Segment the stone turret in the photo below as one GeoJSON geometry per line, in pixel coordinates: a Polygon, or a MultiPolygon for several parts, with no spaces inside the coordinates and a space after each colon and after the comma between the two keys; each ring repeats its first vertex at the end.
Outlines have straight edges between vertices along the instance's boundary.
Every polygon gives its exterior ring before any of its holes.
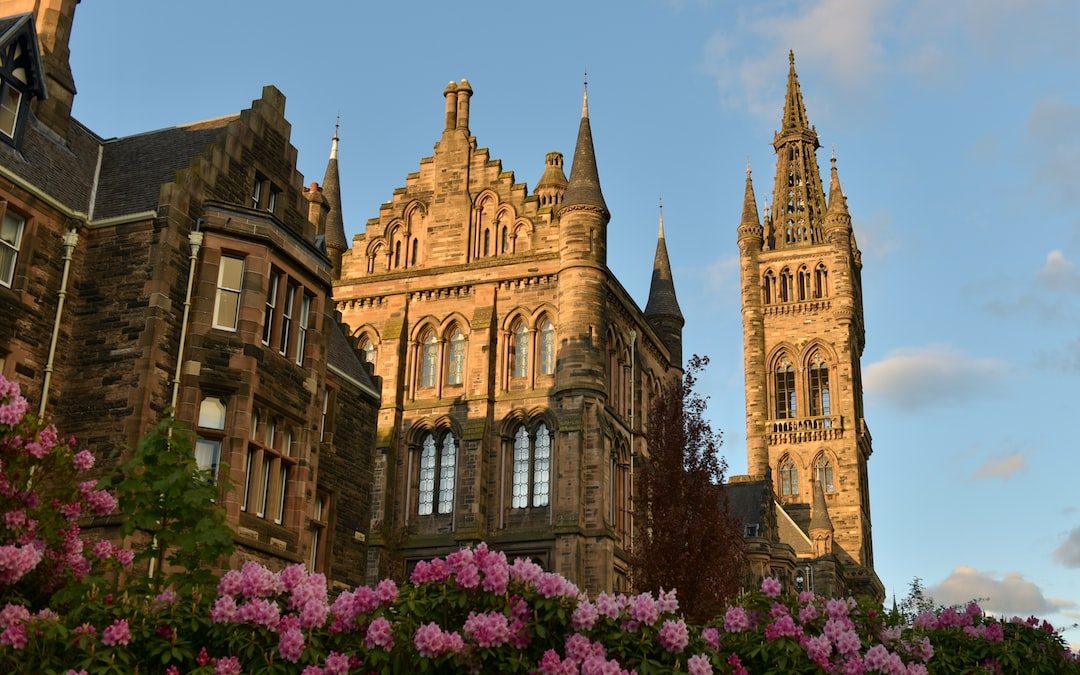
{"type": "Polygon", "coordinates": [[[563,156],[561,152],[553,151],[546,154],[544,171],[533,192],[540,198],[541,207],[558,208],[562,203],[568,184],[563,168],[563,156]]]}
{"type": "Polygon", "coordinates": [[[768,405],[765,366],[765,345],[762,301],[758,258],[761,253],[763,244],[763,229],[758,221],[756,201],[753,187],[751,170],[748,164],[747,168],[742,215],[738,229],[738,243],[740,250],[740,278],[744,347],[744,372],[745,376],[748,472],[751,477],[762,478],[769,470],[768,450],[764,432],[768,414],[768,405]]]}
{"type": "Polygon", "coordinates": [[[648,301],[644,313],[669,350],[672,364],[682,366],[682,331],[685,321],[677,300],[666,243],[662,207],[660,206],[658,237],[648,301]]]}
{"type": "Polygon", "coordinates": [[[333,279],[339,279],[341,275],[342,256],[348,248],[343,222],[338,163],[339,125],[335,125],[335,130],[332,140],[330,155],[323,183],[322,192],[329,208],[326,215],[324,233],[327,250],[332,263],[333,279]]]}

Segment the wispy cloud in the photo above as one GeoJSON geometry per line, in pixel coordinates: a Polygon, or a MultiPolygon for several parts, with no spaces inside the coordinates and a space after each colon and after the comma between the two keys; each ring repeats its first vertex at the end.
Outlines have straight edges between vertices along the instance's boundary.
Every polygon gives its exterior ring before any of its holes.
{"type": "Polygon", "coordinates": [[[740,261],[738,255],[719,257],[707,267],[704,274],[707,288],[711,291],[722,292],[731,292],[734,288],[737,292],[739,284],[739,267],[740,261]]]}
{"type": "Polygon", "coordinates": [[[976,479],[995,478],[1008,478],[1027,467],[1027,459],[1024,453],[1018,452],[1007,456],[988,458],[975,472],[973,477],[976,479]]]}
{"type": "Polygon", "coordinates": [[[937,602],[947,605],[962,604],[978,598],[982,607],[989,611],[1001,614],[1013,614],[1022,615],[1052,613],[1077,606],[1072,600],[1046,597],[1038,586],[1017,572],[1010,572],[1003,575],[988,571],[980,571],[972,567],[958,566],[941,582],[928,588],[929,592],[937,602]]]}
{"type": "Polygon", "coordinates": [[[1050,192],[1051,197],[1059,207],[1071,208],[1075,201],[1075,186],[1080,180],[1080,139],[1074,132],[1075,120],[1080,118],[1080,107],[1057,99],[1044,99],[1036,104],[1030,113],[1027,126],[1028,146],[1034,157],[1038,186],[1050,192]]]}
{"type": "Polygon", "coordinates": [[[903,410],[914,411],[944,403],[956,402],[991,390],[1006,372],[1006,364],[998,359],[975,357],[950,345],[929,345],[892,351],[883,359],[866,366],[864,382],[867,393],[903,410]]]}
{"type": "Polygon", "coordinates": [[[1062,251],[1056,249],[1049,252],[1043,266],[1039,271],[1037,277],[1040,284],[1051,289],[1067,289],[1080,288],[1080,272],[1072,261],[1068,260],[1062,251]]]}
{"type": "Polygon", "coordinates": [[[1076,568],[1080,567],[1080,527],[1075,527],[1069,534],[1063,543],[1054,550],[1052,555],[1054,560],[1065,567],[1076,568]]]}

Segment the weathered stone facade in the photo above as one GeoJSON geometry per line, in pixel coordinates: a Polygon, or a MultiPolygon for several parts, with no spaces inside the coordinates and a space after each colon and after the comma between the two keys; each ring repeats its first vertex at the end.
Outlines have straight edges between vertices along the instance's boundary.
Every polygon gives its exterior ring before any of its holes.
{"type": "Polygon", "coordinates": [[[5,221],[4,269],[0,270],[0,369],[18,381],[31,402],[53,419],[63,434],[73,434],[97,452],[103,477],[115,471],[141,437],[171,412],[193,428],[199,464],[227,475],[236,488],[220,498],[240,546],[238,556],[278,565],[302,561],[329,572],[333,580],[353,584],[363,578],[370,505],[366,483],[355,480],[371,471],[378,389],[337,324],[330,295],[334,268],[326,244],[329,215],[341,210],[333,157],[334,190],[302,187],[282,93],[269,85],[251,107],[237,114],[121,138],[101,139],[69,116],[72,95],[67,45],[76,0],[4,0],[0,5],[5,37],[42,56],[28,62],[27,81],[3,79],[24,94],[13,134],[0,130],[0,210],[18,219],[5,221]]]}
{"type": "Polygon", "coordinates": [[[874,571],[867,463],[873,448],[863,412],[860,360],[865,343],[861,280],[861,259],[833,157],[827,204],[817,164],[816,150],[820,147],[815,129],[809,124],[792,57],[781,129],[774,139],[777,162],[772,204],[761,223],[748,168],[743,213],[737,236],[740,250],[749,477],[742,482],[767,481],[777,498],[774,538],[796,552],[798,567],[787,577],[823,592],[868,594],[881,600],[884,590],[874,571]]]}
{"type": "Polygon", "coordinates": [[[631,525],[631,456],[644,452],[644,416],[660,383],[680,373],[682,317],[675,299],[664,239],[660,238],[652,294],[663,296],[652,312],[642,312],[606,266],[608,212],[600,189],[587,106],[583,111],[570,180],[565,177],[560,153],[547,153],[542,176],[533,194],[475,141],[468,126],[472,87],[464,80],[446,87],[444,129],[432,157],[425,158],[343,254],[341,278],[334,284],[334,301],[383,383],[373,487],[369,576],[406,571],[412,563],[482,540],[512,555],[527,555],[592,592],[625,588],[631,525]]]}

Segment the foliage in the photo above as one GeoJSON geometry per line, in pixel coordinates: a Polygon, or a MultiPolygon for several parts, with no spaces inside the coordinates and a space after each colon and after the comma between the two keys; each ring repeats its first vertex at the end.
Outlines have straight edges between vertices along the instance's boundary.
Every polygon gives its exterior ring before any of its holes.
{"type": "Polygon", "coordinates": [[[127,516],[122,527],[124,536],[139,534],[137,560],[153,559],[155,569],[165,571],[155,576],[152,582],[155,590],[171,587],[183,594],[200,586],[212,587],[217,580],[209,570],[234,551],[232,532],[225,523],[223,510],[215,502],[221,492],[229,490],[228,484],[217,484],[209,472],[198,469],[193,453],[190,433],[174,420],[168,419],[142,439],[133,457],[123,468],[123,478],[116,487],[121,509],[127,516]]]}
{"type": "Polygon", "coordinates": [[[689,618],[703,620],[715,615],[737,591],[745,575],[742,535],[738,520],[730,513],[722,482],[727,463],[719,456],[720,437],[705,419],[706,401],[695,390],[697,378],[708,363],[707,357],[693,356],[682,379],[669,383],[653,403],[649,416],[648,433],[649,458],[643,463],[639,472],[635,507],[636,518],[635,549],[632,562],[635,588],[654,591],[678,587],[684,599],[684,610],[689,618]]]}
{"type": "Polygon", "coordinates": [[[897,611],[907,620],[913,620],[919,614],[941,608],[936,603],[934,599],[926,590],[922,578],[915,576],[909,584],[909,590],[908,594],[900,603],[897,611]]]}

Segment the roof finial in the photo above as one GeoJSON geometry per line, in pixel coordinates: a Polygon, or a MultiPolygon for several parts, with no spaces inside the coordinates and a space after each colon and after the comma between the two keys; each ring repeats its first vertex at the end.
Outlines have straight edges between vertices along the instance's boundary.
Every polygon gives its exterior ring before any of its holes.
{"type": "Polygon", "coordinates": [[[793,69],[795,59],[793,49],[789,49],[789,64],[793,69]]]}
{"type": "Polygon", "coordinates": [[[589,115],[588,110],[588,91],[587,68],[584,74],[584,92],[583,97],[582,118],[588,118],[589,115]]]}
{"type": "Polygon", "coordinates": [[[332,143],[330,155],[330,159],[337,159],[338,153],[340,118],[340,113],[338,113],[336,118],[335,129],[332,139],[332,143]]]}
{"type": "Polygon", "coordinates": [[[833,165],[835,165],[837,161],[836,148],[835,144],[832,144],[831,150],[832,150],[831,154],[831,158],[830,160],[833,165]]]}
{"type": "Polygon", "coordinates": [[[658,236],[660,239],[664,239],[665,235],[663,215],[663,200],[662,193],[659,197],[659,231],[658,236]]]}
{"type": "Polygon", "coordinates": [[[748,155],[747,157],[746,166],[746,174],[748,178],[750,177],[752,172],[750,159],[748,155]]]}

